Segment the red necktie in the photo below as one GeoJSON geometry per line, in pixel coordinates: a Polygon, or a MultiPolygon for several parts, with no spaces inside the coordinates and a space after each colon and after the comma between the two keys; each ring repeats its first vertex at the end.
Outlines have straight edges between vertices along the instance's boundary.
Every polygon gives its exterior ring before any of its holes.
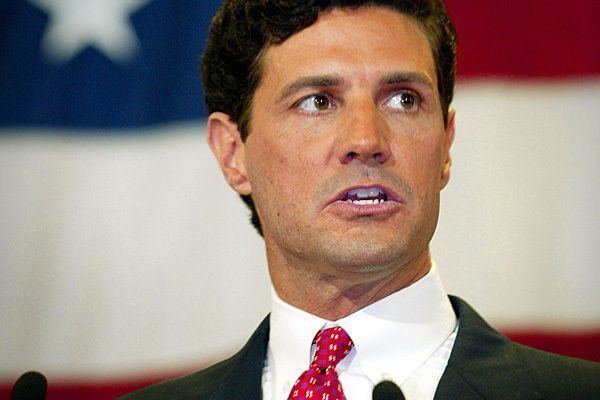
{"type": "Polygon", "coordinates": [[[353,342],[347,333],[340,327],[334,327],[319,331],[312,342],[316,345],[316,351],[312,362],[307,371],[302,373],[294,385],[287,400],[346,400],[335,368],[340,361],[349,353],[353,346],[353,342]]]}

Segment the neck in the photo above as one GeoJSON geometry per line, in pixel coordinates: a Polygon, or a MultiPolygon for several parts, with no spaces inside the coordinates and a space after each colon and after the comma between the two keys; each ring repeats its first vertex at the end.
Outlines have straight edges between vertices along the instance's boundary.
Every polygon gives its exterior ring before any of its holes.
{"type": "Polygon", "coordinates": [[[286,302],[309,313],[330,321],[335,321],[345,317],[391,294],[409,286],[420,279],[428,273],[431,267],[431,262],[428,248],[423,253],[406,263],[397,263],[382,268],[370,269],[363,271],[347,271],[338,267],[320,267],[314,264],[306,267],[291,264],[283,259],[278,259],[267,252],[269,260],[269,269],[272,282],[279,297],[286,302]]]}

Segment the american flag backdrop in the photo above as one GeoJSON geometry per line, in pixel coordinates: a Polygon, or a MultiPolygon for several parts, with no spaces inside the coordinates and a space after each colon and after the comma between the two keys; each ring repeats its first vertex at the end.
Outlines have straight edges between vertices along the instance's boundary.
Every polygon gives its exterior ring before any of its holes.
{"type": "MultiPolygon", "coordinates": [[[[245,206],[227,186],[204,140],[205,113],[197,69],[209,22],[220,2],[185,0],[1,0],[0,5],[0,398],[8,398],[13,381],[22,373],[35,368],[49,377],[49,399],[108,399],[155,381],[195,370],[231,354],[240,347],[269,309],[269,285],[262,239],[251,228],[245,206]]],[[[457,112],[457,131],[453,151],[453,177],[442,195],[441,219],[431,249],[448,291],[466,299],[491,323],[518,341],[554,351],[600,361],[600,211],[600,2],[593,0],[566,1],[542,0],[502,3],[496,1],[446,0],[459,35],[459,78],[454,105],[457,112]]]]}

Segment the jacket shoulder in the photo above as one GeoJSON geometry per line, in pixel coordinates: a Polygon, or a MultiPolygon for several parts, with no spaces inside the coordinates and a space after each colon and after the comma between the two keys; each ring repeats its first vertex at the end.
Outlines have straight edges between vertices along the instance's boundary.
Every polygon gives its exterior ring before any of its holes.
{"type": "Polygon", "coordinates": [[[600,364],[545,352],[521,345],[513,342],[490,326],[462,299],[451,296],[450,299],[459,320],[458,334],[445,371],[439,384],[435,399],[460,398],[498,400],[510,398],[516,400],[600,399],[600,364]]]}
{"type": "Polygon", "coordinates": [[[600,363],[550,353],[514,343],[512,344],[522,361],[527,367],[541,394],[544,399],[585,399],[600,398],[600,363]]]}
{"type": "Polygon", "coordinates": [[[212,366],[186,376],[155,384],[119,398],[118,400],[209,400],[244,400],[261,398],[261,379],[269,332],[269,317],[267,316],[259,326],[244,347],[237,353],[231,357],[212,366]]]}

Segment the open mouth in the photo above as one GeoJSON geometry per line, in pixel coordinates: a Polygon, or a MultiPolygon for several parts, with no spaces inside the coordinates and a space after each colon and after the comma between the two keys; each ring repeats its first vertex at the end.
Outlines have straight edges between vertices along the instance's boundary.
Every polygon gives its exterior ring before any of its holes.
{"type": "Polygon", "coordinates": [[[352,189],[347,191],[345,195],[341,200],[354,204],[361,205],[367,205],[380,204],[388,201],[388,196],[384,190],[380,188],[376,187],[370,187],[368,188],[358,188],[352,189]]]}
{"type": "Polygon", "coordinates": [[[364,185],[357,185],[346,188],[342,190],[333,198],[327,201],[326,206],[335,215],[343,219],[350,220],[360,219],[362,221],[376,219],[379,221],[383,220],[401,211],[405,203],[403,198],[390,188],[380,184],[372,183],[364,185]]]}
{"type": "Polygon", "coordinates": [[[401,203],[400,197],[387,187],[377,184],[366,186],[356,186],[347,188],[340,192],[336,197],[329,201],[329,203],[338,202],[342,202],[360,206],[368,206],[379,205],[390,202],[396,202],[401,203]]]}

